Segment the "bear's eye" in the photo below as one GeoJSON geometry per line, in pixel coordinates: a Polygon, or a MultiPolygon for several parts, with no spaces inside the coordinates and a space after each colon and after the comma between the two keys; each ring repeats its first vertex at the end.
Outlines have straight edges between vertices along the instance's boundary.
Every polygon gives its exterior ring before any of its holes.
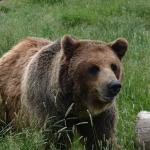
{"type": "Polygon", "coordinates": [[[116,64],[111,64],[111,68],[113,71],[114,72],[118,71],[116,70],[118,69],[116,64]]]}
{"type": "Polygon", "coordinates": [[[101,70],[100,69],[97,65],[93,65],[88,69],[90,70],[88,70],[90,74],[94,75],[99,74],[97,73],[101,70]]]}

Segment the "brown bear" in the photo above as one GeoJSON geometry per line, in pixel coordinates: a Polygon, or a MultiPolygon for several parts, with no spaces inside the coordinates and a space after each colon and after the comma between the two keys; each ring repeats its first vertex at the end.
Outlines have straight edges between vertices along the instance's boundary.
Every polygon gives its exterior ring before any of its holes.
{"type": "MultiPolygon", "coordinates": [[[[46,128],[51,130],[57,136],[56,141],[58,149],[69,149],[73,136],[73,128],[75,127],[79,135],[82,136],[81,140],[85,146],[86,150],[96,150],[103,149],[107,147],[111,149],[114,139],[116,119],[116,114],[115,97],[119,92],[121,87],[122,73],[122,69],[121,60],[127,50],[128,44],[126,40],[122,38],[119,38],[112,42],[108,43],[97,41],[76,39],[66,35],[62,39],[52,42],[46,39],[28,38],[22,41],[5,54],[0,60],[0,96],[1,94],[0,109],[1,119],[6,122],[12,122],[12,125],[16,128],[21,128],[25,126],[31,126],[34,119],[38,121],[38,125],[41,127],[46,124],[46,128]]],[[[50,138],[49,133],[46,137],[50,138]]]]}

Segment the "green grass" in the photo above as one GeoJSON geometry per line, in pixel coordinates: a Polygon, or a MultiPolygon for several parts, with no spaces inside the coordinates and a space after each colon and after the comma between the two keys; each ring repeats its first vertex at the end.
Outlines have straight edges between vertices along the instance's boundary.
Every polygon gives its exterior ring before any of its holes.
{"type": "Polygon", "coordinates": [[[46,142],[42,139],[44,139],[41,131],[37,131],[36,129],[23,129],[23,131],[19,133],[16,133],[16,134],[10,131],[6,131],[10,133],[9,134],[7,133],[8,135],[4,137],[0,137],[0,150],[25,150],[29,149],[33,150],[42,149],[43,145],[44,142],[46,142]]]}
{"type": "MultiPolygon", "coordinates": [[[[12,47],[19,40],[28,36],[46,37],[52,39],[60,38],[65,34],[70,34],[79,38],[93,39],[107,41],[111,41],[119,37],[125,37],[129,42],[129,49],[127,54],[123,61],[124,67],[124,73],[123,88],[118,98],[118,105],[119,117],[117,131],[118,140],[122,150],[134,150],[135,130],[135,126],[136,116],[139,111],[144,110],[150,111],[150,37],[150,0],[92,0],[49,0],[5,0],[0,3],[0,55],[1,55],[12,47]]],[[[40,149],[43,143],[41,132],[30,129],[27,129],[22,132],[14,134],[15,133],[8,132],[4,138],[0,138],[0,150],[29,150],[40,149]]],[[[80,149],[80,147],[75,140],[73,147],[73,149],[80,149]]]]}

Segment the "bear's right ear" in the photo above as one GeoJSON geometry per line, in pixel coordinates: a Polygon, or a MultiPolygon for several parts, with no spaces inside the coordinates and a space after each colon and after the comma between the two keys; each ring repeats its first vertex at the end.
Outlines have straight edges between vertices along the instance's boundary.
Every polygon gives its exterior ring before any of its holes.
{"type": "Polygon", "coordinates": [[[81,43],[77,40],[68,35],[65,35],[62,40],[61,44],[61,48],[62,48],[67,59],[70,59],[72,57],[74,50],[78,48],[80,44],[81,43]]]}

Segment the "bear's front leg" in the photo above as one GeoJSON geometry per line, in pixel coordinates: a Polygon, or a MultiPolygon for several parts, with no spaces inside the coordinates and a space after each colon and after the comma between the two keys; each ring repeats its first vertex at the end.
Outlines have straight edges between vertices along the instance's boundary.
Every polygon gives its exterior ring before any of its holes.
{"type": "Polygon", "coordinates": [[[115,108],[110,108],[110,109],[105,111],[102,113],[98,115],[93,117],[92,120],[90,119],[87,121],[88,123],[84,125],[79,126],[78,129],[82,137],[83,135],[84,139],[86,150],[102,150],[107,148],[108,150],[112,149],[112,147],[114,139],[115,123],[116,117],[116,113],[114,109],[115,108]]]}

